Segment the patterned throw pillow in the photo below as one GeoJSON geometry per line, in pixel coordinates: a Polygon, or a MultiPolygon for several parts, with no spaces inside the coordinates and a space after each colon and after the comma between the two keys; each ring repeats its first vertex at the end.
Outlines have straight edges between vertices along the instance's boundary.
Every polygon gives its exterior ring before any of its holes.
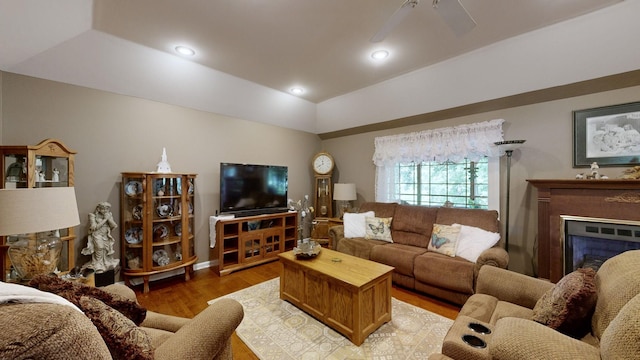
{"type": "Polygon", "coordinates": [[[391,234],[391,226],[392,218],[366,217],[365,219],[366,227],[365,232],[366,230],[365,239],[373,239],[386,241],[391,243],[393,242],[391,234]]]}
{"type": "Polygon", "coordinates": [[[116,310],[108,306],[99,300],[86,296],[82,296],[79,301],[82,309],[98,330],[110,351],[114,359],[123,359],[152,360],[154,356],[154,350],[151,343],[151,340],[146,332],[138,327],[128,318],[116,310]]]}
{"type": "Polygon", "coordinates": [[[574,338],[580,338],[587,334],[590,330],[591,316],[595,306],[597,298],[595,279],[596,272],[590,268],[581,268],[571,273],[566,275],[540,298],[537,302],[533,310],[533,320],[574,338]]]}
{"type": "Polygon", "coordinates": [[[430,242],[429,242],[427,250],[430,251],[440,253],[448,256],[455,257],[459,234],[460,234],[460,225],[455,224],[451,225],[434,224],[430,242]]]}

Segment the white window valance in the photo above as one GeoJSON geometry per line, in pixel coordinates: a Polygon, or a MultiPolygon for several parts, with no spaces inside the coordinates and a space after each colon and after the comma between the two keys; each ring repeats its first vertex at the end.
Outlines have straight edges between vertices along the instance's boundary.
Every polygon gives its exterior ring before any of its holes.
{"type": "Polygon", "coordinates": [[[503,140],[502,124],[504,119],[495,119],[488,121],[457,126],[375,138],[375,149],[373,161],[376,166],[381,167],[399,163],[404,163],[430,161],[442,162],[447,161],[459,162],[465,159],[476,161],[484,157],[500,156],[499,148],[493,144],[503,140]]]}

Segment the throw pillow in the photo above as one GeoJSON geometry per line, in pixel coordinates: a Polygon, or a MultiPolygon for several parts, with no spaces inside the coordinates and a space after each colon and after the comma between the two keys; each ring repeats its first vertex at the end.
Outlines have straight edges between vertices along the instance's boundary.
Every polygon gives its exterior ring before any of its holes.
{"type": "Polygon", "coordinates": [[[460,229],[460,225],[450,225],[434,224],[430,242],[429,242],[427,250],[430,251],[440,253],[448,256],[455,257],[460,229]]]}
{"type": "Polygon", "coordinates": [[[375,213],[372,211],[368,212],[360,213],[345,213],[343,219],[344,230],[344,234],[345,238],[358,238],[356,237],[364,238],[366,234],[366,228],[365,217],[374,217],[375,213]]]}
{"type": "Polygon", "coordinates": [[[366,217],[365,220],[366,225],[365,234],[365,239],[373,239],[386,241],[391,243],[393,242],[391,234],[391,226],[392,218],[366,217]]]}
{"type": "Polygon", "coordinates": [[[482,252],[494,246],[500,239],[500,234],[498,233],[492,232],[476,227],[464,225],[460,225],[460,231],[458,239],[458,243],[456,251],[456,255],[470,261],[475,263],[482,252]]]}
{"type": "Polygon", "coordinates": [[[575,338],[580,338],[587,334],[590,330],[591,316],[593,312],[597,298],[596,287],[594,278],[596,273],[592,268],[581,268],[571,273],[566,275],[552,288],[547,291],[537,302],[533,310],[533,320],[575,338]]]}
{"type": "Polygon", "coordinates": [[[80,305],[89,319],[91,320],[98,330],[110,351],[113,358],[118,359],[152,360],[154,356],[154,351],[148,334],[143,330],[139,328],[128,318],[116,310],[108,306],[99,300],[86,296],[82,296],[79,300],[80,305]]]}
{"type": "Polygon", "coordinates": [[[66,281],[54,275],[37,275],[29,282],[29,286],[61,296],[75,305],[81,308],[79,301],[80,297],[85,296],[89,296],[100,300],[107,305],[117,310],[138,325],[146,318],[146,309],[134,301],[114,293],[110,293],[101,289],[77,282],[66,281]]]}

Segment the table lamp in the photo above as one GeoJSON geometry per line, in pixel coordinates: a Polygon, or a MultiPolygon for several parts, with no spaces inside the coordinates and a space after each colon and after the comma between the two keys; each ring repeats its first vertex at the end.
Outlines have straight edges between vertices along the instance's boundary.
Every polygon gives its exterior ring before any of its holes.
{"type": "Polygon", "coordinates": [[[340,218],[343,218],[345,212],[350,209],[350,205],[349,201],[357,200],[356,185],[352,183],[335,183],[334,186],[334,194],[333,199],[337,201],[339,210],[340,218]]]}
{"type": "Polygon", "coordinates": [[[0,189],[0,236],[7,236],[6,245],[9,245],[8,253],[11,261],[21,280],[29,280],[36,274],[50,273],[56,270],[59,263],[62,246],[59,236],[59,230],[75,226],[80,224],[75,193],[75,189],[71,187],[55,187],[51,188],[0,189]]]}

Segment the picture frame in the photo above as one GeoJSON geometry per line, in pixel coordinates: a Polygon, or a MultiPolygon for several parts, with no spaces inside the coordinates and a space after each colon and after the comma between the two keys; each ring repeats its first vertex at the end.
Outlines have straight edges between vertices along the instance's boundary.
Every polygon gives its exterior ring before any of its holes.
{"type": "Polygon", "coordinates": [[[640,102],[628,103],[582,110],[573,111],[574,138],[573,145],[573,167],[589,167],[593,162],[597,162],[599,166],[625,166],[640,165],[640,102]]]}

